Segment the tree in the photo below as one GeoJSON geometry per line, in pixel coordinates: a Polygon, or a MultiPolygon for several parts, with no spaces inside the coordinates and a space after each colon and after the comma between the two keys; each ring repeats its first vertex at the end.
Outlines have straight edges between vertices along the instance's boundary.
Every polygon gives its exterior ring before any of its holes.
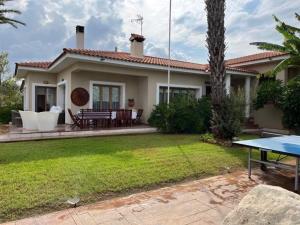
{"type": "Polygon", "coordinates": [[[4,81],[0,87],[0,108],[2,107],[6,107],[13,108],[13,107],[22,105],[22,96],[21,94],[19,85],[17,83],[15,78],[11,78],[9,79],[4,81]]]}
{"type": "MultiPolygon", "coordinates": [[[[300,28],[294,27],[286,24],[280,20],[275,16],[273,16],[276,22],[277,22],[276,29],[283,37],[284,39],[282,45],[275,44],[264,42],[254,42],[249,44],[253,45],[257,45],[259,49],[266,50],[276,51],[285,53],[289,54],[289,58],[282,61],[273,69],[268,73],[269,75],[274,76],[281,71],[291,66],[295,67],[299,67],[300,65],[300,28]]],[[[296,13],[295,14],[296,18],[299,22],[300,20],[300,15],[296,13]]]]}
{"type": "Polygon", "coordinates": [[[0,52],[0,85],[1,87],[3,77],[4,75],[8,70],[8,64],[9,66],[8,58],[8,54],[5,52],[0,52]]]}
{"type": "Polygon", "coordinates": [[[212,105],[212,112],[213,116],[211,122],[211,128],[215,138],[224,138],[221,127],[222,119],[222,115],[224,112],[222,105],[226,96],[224,81],[225,75],[225,61],[224,61],[226,45],[225,44],[225,28],[224,24],[225,12],[225,0],[206,0],[205,3],[206,3],[207,19],[208,24],[207,39],[206,38],[209,55],[209,63],[211,74],[211,83],[212,91],[211,95],[212,105]]]}
{"type": "Polygon", "coordinates": [[[3,8],[7,2],[11,1],[13,0],[0,0],[0,24],[8,24],[14,27],[16,29],[18,24],[23,25],[25,25],[26,24],[18,20],[7,17],[6,14],[12,14],[12,13],[16,14],[20,14],[22,13],[18,10],[13,9],[9,9],[3,8]]]}

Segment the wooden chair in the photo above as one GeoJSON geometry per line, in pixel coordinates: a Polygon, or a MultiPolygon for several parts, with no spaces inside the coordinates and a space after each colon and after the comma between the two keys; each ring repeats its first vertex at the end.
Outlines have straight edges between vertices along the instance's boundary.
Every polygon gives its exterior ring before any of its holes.
{"type": "Polygon", "coordinates": [[[116,110],[116,114],[115,125],[117,127],[122,126],[124,122],[124,110],[120,109],[118,110],[116,110]]]}
{"type": "Polygon", "coordinates": [[[134,121],[135,124],[140,124],[141,122],[141,118],[143,113],[143,109],[138,109],[136,119],[134,121]]]}
{"type": "Polygon", "coordinates": [[[71,110],[71,109],[68,108],[68,112],[73,122],[73,124],[71,126],[72,129],[76,127],[78,127],[82,129],[82,122],[80,118],[76,115],[73,114],[71,110]]]}
{"type": "Polygon", "coordinates": [[[124,120],[125,126],[132,126],[132,110],[125,110],[124,113],[124,120]]]}

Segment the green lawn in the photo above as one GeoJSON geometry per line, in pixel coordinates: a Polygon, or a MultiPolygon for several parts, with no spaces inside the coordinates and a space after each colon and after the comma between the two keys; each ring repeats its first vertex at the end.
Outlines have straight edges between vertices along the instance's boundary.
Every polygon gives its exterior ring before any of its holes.
{"type": "MultiPolygon", "coordinates": [[[[188,178],[197,178],[220,174],[229,168],[233,170],[246,166],[247,153],[237,148],[226,148],[211,144],[201,143],[198,135],[172,135],[151,134],[147,135],[138,135],[57,140],[0,144],[0,221],[8,220],[59,209],[67,206],[64,202],[70,197],[79,195],[84,203],[96,201],[115,194],[127,192],[138,189],[150,188],[165,183],[178,181],[188,178]]],[[[243,136],[248,139],[254,136],[243,136]]]]}

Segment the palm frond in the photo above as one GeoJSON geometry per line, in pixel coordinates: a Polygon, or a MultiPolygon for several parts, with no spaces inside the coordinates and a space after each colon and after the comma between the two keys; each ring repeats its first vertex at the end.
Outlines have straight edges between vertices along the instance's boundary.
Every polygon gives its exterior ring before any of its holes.
{"type": "Polygon", "coordinates": [[[0,14],[11,13],[21,14],[22,13],[18,10],[10,9],[0,9],[0,14]]]}
{"type": "Polygon", "coordinates": [[[300,15],[297,13],[295,13],[295,15],[296,19],[300,21],[300,15]]]}
{"type": "MultiPolygon", "coordinates": [[[[18,10],[13,9],[9,9],[1,8],[0,11],[0,24],[8,24],[14,27],[15,28],[17,28],[17,24],[23,25],[27,25],[25,23],[18,20],[6,17],[5,14],[13,13],[17,14],[21,14],[22,13],[18,10]]],[[[13,0],[0,0],[0,6],[4,7],[3,6],[8,2],[13,0]]]]}
{"type": "Polygon", "coordinates": [[[13,26],[15,28],[17,28],[17,25],[15,24],[20,24],[25,26],[26,24],[20,21],[14,19],[6,18],[1,18],[0,16],[0,24],[9,24],[13,26]]]}
{"type": "Polygon", "coordinates": [[[284,52],[284,53],[288,51],[288,49],[287,49],[283,46],[276,44],[269,43],[265,42],[253,42],[251,43],[250,44],[250,45],[254,45],[258,47],[258,48],[262,50],[275,51],[284,52]]]}
{"type": "Polygon", "coordinates": [[[287,48],[291,50],[290,53],[294,55],[300,55],[300,41],[291,39],[292,40],[286,40],[284,43],[284,44],[287,48]]]}
{"type": "Polygon", "coordinates": [[[291,66],[299,66],[300,64],[300,56],[293,56],[280,62],[271,72],[272,75],[276,75],[277,74],[283,70],[291,66]]]}
{"type": "Polygon", "coordinates": [[[295,32],[300,33],[300,28],[295,27],[287,24],[283,22],[277,17],[273,15],[274,20],[278,23],[276,27],[276,28],[280,33],[280,30],[283,30],[291,34],[294,34],[295,32]]]}

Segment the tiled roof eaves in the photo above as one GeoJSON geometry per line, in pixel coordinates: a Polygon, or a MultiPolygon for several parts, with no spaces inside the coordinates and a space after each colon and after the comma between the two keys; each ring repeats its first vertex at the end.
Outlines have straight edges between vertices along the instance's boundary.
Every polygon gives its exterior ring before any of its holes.
{"type": "MultiPolygon", "coordinates": [[[[153,65],[167,67],[168,59],[156,57],[148,56],[142,57],[144,58],[133,57],[129,54],[124,52],[97,51],[93,50],[81,49],[70,49],[64,48],[62,53],[52,62],[34,62],[16,63],[16,70],[19,65],[21,66],[35,68],[47,69],[51,68],[54,64],[67,54],[73,54],[80,55],[89,56],[97,58],[101,58],[123,62],[136,63],[147,65],[153,65]]],[[[171,60],[171,68],[190,70],[208,73],[209,68],[208,64],[200,64],[175,60],[171,60]]],[[[257,72],[252,70],[245,69],[240,67],[236,67],[232,66],[226,66],[226,70],[246,73],[257,74],[257,72]]]]}

